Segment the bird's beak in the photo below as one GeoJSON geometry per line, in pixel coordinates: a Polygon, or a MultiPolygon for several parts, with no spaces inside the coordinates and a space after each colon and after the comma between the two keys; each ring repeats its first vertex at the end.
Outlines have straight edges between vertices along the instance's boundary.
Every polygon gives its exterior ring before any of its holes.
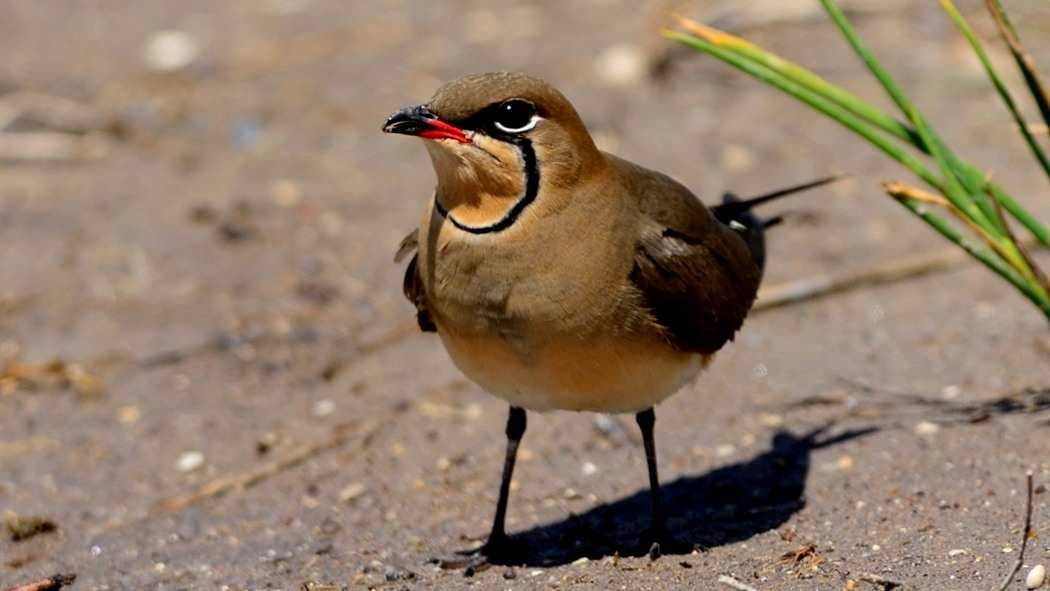
{"type": "Polygon", "coordinates": [[[463,130],[440,119],[424,105],[405,108],[394,113],[387,119],[382,128],[384,132],[416,136],[427,139],[449,139],[464,143],[472,143],[463,130]]]}

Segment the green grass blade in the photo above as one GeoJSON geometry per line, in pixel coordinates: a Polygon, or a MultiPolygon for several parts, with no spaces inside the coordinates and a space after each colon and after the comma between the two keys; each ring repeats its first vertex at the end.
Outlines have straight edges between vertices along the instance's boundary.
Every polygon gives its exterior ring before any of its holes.
{"type": "Polygon", "coordinates": [[[1010,48],[1013,56],[1039,109],[1045,124],[1050,126],[1050,98],[1038,68],[1028,53],[1023,49],[1015,30],[999,0],[986,0],[986,5],[996,22],[1002,35],[1010,48]]]}
{"type": "MultiPolygon", "coordinates": [[[[1031,133],[1027,122],[1019,110],[1009,91],[996,70],[982,44],[968,24],[950,0],[941,0],[942,7],[969,43],[985,70],[986,74],[998,93],[1002,101],[1012,116],[1029,148],[1046,175],[1050,180],[1050,161],[1031,133]]],[[[1024,60],[1014,52],[1014,56],[1020,68],[1025,71],[1024,60]]],[[[1040,93],[1037,88],[1031,88],[1035,82],[1030,82],[1029,86],[1038,100],[1040,93]]],[[[1010,26],[1004,21],[1004,26],[1010,26]]],[[[1014,46],[1010,43],[1012,51],[1014,46]]],[[[1028,80],[1028,74],[1024,75],[1028,80]]]]}
{"type": "MultiPolygon", "coordinates": [[[[863,138],[903,165],[933,187],[942,186],[941,178],[912,154],[883,133],[866,118],[858,116],[855,112],[795,81],[777,70],[766,65],[770,61],[757,62],[735,51],[735,46],[718,45],[694,36],[673,31],[664,31],[666,37],[705,52],[791,95],[835,120],[863,138]]],[[[901,203],[918,215],[940,233],[966,250],[1012,283],[1019,285],[1027,285],[1024,275],[1016,268],[1016,261],[1006,261],[993,250],[962,233],[945,219],[931,212],[927,204],[899,198],[901,203]]],[[[997,247],[1009,252],[1009,245],[1000,244],[997,240],[997,247]]],[[[935,139],[928,137],[926,141],[935,146],[935,139]]]]}
{"type": "MultiPolygon", "coordinates": [[[[920,138],[914,130],[892,116],[839,86],[835,85],[804,67],[789,61],[743,39],[679,16],[680,25],[687,30],[690,36],[712,46],[722,48],[746,60],[784,77],[792,82],[817,94],[849,111],[887,133],[902,140],[925,152],[925,146],[920,145],[920,138]]],[[[682,34],[666,30],[663,35],[682,42],[680,38],[670,36],[682,34]]]]}
{"type": "Polygon", "coordinates": [[[964,187],[963,183],[971,179],[955,174],[961,167],[956,165],[956,158],[947,147],[870,50],[833,0],[820,0],[826,11],[860,58],[912,124],[944,175],[944,182],[935,186],[964,214],[983,227],[996,229],[995,235],[1003,236],[1004,231],[994,213],[993,204],[988,203],[983,206],[971,197],[975,195],[984,202],[982,186],[964,187]]]}
{"type": "Polygon", "coordinates": [[[988,246],[973,237],[962,232],[944,218],[930,211],[929,204],[909,197],[904,193],[894,190],[891,184],[884,184],[883,188],[889,194],[949,240],[962,248],[968,253],[1011,284],[1050,317],[1050,295],[1037,283],[1027,280],[1013,265],[1009,263],[988,246]]]}
{"type": "Polygon", "coordinates": [[[852,111],[773,70],[759,64],[727,48],[688,34],[675,31],[664,31],[664,36],[688,46],[705,52],[777,88],[830,117],[866,140],[933,186],[938,186],[941,182],[939,176],[920,160],[897,143],[879,131],[884,129],[875,126],[868,120],[857,115],[852,111]]]}
{"type": "Polygon", "coordinates": [[[1013,285],[1050,317],[1050,295],[1046,279],[1017,244],[1004,215],[1004,211],[1025,226],[1042,243],[1050,248],[1050,231],[975,167],[957,156],[937,134],[863,43],[855,31],[831,0],[820,0],[851,45],[902,111],[911,126],[801,67],[744,40],[682,18],[682,25],[690,34],[664,30],[665,37],[709,54],[775,87],[819,111],[860,136],[938,190],[945,198],[937,204],[948,208],[976,238],[930,210],[931,201],[898,196],[897,200],[932,227],[1013,285]],[[939,174],[911,150],[929,154],[939,169],[939,174]]]}
{"type": "Polygon", "coordinates": [[[997,184],[989,182],[988,187],[995,197],[1001,204],[1004,210],[1017,220],[1046,248],[1050,249],[1050,230],[1008,194],[997,184]]]}

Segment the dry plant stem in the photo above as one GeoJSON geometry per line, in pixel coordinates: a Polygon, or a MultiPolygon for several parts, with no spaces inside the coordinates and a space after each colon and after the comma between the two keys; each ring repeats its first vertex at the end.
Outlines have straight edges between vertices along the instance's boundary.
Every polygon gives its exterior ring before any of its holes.
{"type": "MultiPolygon", "coordinates": [[[[929,203],[942,207],[967,226],[983,243],[994,251],[1001,260],[995,263],[1006,265],[1018,274],[1022,283],[1014,283],[1034,300],[1038,300],[1040,308],[1049,313],[1044,300],[1050,295],[1050,284],[1041,270],[1029,255],[1025,246],[1019,243],[1002,208],[998,193],[993,190],[990,182],[985,183],[986,191],[993,206],[993,210],[1001,235],[993,236],[990,231],[957,208],[954,203],[945,198],[902,183],[883,183],[882,187],[891,196],[903,202],[907,201],[929,203]]],[[[980,259],[988,264],[985,256],[980,259]]]]}
{"type": "Polygon", "coordinates": [[[111,149],[109,141],[101,134],[80,135],[67,133],[48,131],[30,132],[0,132],[0,161],[8,162],[87,161],[103,158],[111,149]]]}
{"type": "Polygon", "coordinates": [[[998,0],[986,0],[986,6],[995,21],[1000,34],[1010,48],[1017,63],[1030,87],[1044,117],[1050,124],[1050,99],[1040,71],[1036,63],[1024,48],[1012,27],[1008,22],[1003,8],[998,0]]]}
{"type": "Polygon", "coordinates": [[[921,189],[898,182],[886,182],[881,185],[882,189],[891,196],[897,199],[908,199],[936,205],[943,208],[964,224],[972,231],[988,246],[994,250],[1004,259],[1009,261],[1009,255],[988,231],[966,215],[945,197],[928,192],[921,189]]]}
{"type": "Polygon", "coordinates": [[[72,573],[68,574],[58,574],[33,582],[5,589],[4,591],[56,591],[67,585],[72,584],[76,578],[76,574],[72,573]]]}
{"type": "MultiPolygon", "coordinates": [[[[754,310],[762,310],[829,295],[861,287],[888,283],[917,277],[945,270],[959,266],[971,260],[965,252],[956,248],[948,248],[936,253],[916,255],[874,265],[865,269],[836,276],[828,275],[820,275],[768,286],[761,289],[754,310]]],[[[1032,245],[1035,241],[1028,241],[1025,245],[1032,245]]]]}
{"type": "MultiPolygon", "coordinates": [[[[997,186],[990,185],[994,200],[986,194],[987,179],[977,168],[958,157],[932,128],[864,43],[833,0],[821,0],[822,5],[858,55],[908,120],[902,123],[859,97],[831,84],[809,71],[744,40],[679,17],[679,26],[689,33],[665,32],[665,36],[712,55],[807,104],[854,132],[941,192],[951,205],[945,208],[972,231],[968,232],[919,200],[898,195],[898,201],[936,230],[1015,287],[1050,319],[1050,294],[1030,264],[1030,260],[1012,240],[997,209],[1001,207],[1033,234],[1041,243],[1050,246],[1050,231],[997,186]],[[928,155],[937,166],[932,168],[921,155],[928,155]]],[[[949,0],[941,0],[949,14],[970,41],[979,56],[984,56],[981,46],[949,0]]],[[[993,68],[986,62],[989,74],[1009,107],[1013,106],[993,68]]],[[[1050,172],[1050,164],[1028,133],[1026,138],[1043,167],[1050,172]]],[[[1015,108],[1011,108],[1019,125],[1027,126],[1015,108]]]]}
{"type": "Polygon", "coordinates": [[[995,206],[995,210],[1004,229],[1007,235],[1008,241],[1013,244],[1036,281],[1043,289],[1046,293],[1050,294],[1050,280],[1042,269],[1034,260],[1030,255],[1029,249],[1019,242],[1008,220],[996,193],[991,190],[990,184],[986,184],[986,191],[995,206]]]}
{"type": "Polygon", "coordinates": [[[1033,473],[1028,471],[1027,478],[1026,508],[1025,519],[1020,550],[1013,566],[999,587],[999,591],[1005,591],[1010,585],[1014,577],[1023,565],[1027,543],[1030,536],[1032,527],[1031,522],[1033,503],[1033,473]]]}
{"type": "Polygon", "coordinates": [[[313,457],[325,452],[339,447],[355,436],[360,438],[365,444],[378,429],[378,423],[373,421],[358,429],[346,428],[325,442],[304,448],[283,459],[266,464],[256,469],[219,478],[202,486],[192,493],[163,500],[156,504],[155,508],[164,511],[175,511],[208,498],[215,497],[230,491],[246,489],[282,472],[299,465],[313,457]]]}

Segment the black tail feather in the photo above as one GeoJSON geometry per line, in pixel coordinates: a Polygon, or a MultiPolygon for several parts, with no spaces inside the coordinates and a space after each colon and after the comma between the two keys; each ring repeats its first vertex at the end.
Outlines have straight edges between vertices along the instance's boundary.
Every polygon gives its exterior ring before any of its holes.
{"type": "Polygon", "coordinates": [[[723,194],[723,203],[710,207],[716,218],[726,224],[737,218],[740,213],[745,212],[756,206],[775,199],[821,186],[846,177],[843,175],[836,175],[781,189],[759,196],[747,199],[742,199],[731,193],[723,194]]]}
{"type": "Polygon", "coordinates": [[[753,259],[760,268],[764,268],[765,252],[764,230],[781,222],[783,218],[776,216],[763,219],[752,213],[751,208],[774,199],[827,184],[842,178],[842,176],[832,176],[782,189],[750,199],[742,199],[731,193],[724,193],[722,203],[711,207],[712,212],[717,219],[737,232],[745,241],[753,259]]]}

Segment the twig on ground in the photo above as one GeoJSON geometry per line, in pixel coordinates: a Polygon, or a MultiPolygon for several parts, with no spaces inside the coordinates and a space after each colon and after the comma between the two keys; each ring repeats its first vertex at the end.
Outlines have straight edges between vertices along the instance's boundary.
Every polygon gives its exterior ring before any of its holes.
{"type": "Polygon", "coordinates": [[[90,106],[66,99],[28,92],[18,91],[0,97],[0,161],[81,161],[94,160],[104,157],[112,147],[107,134],[110,121],[102,112],[90,106]],[[29,121],[39,128],[27,131],[5,131],[19,121],[29,121]]]}
{"type": "Polygon", "coordinates": [[[1028,471],[1027,478],[1027,486],[1025,519],[1020,549],[1016,561],[998,589],[1004,591],[1008,588],[1014,577],[1023,565],[1024,557],[1028,540],[1031,534],[1031,522],[1033,503],[1033,473],[1028,471]]]}
{"type": "Polygon", "coordinates": [[[953,267],[969,260],[968,254],[955,248],[951,248],[936,253],[913,256],[877,264],[869,268],[836,276],[824,274],[773,285],[760,289],[754,310],[762,310],[845,291],[864,285],[876,285],[921,276],[953,267]]]}
{"type": "Polygon", "coordinates": [[[746,584],[729,575],[719,575],[717,581],[722,584],[729,586],[738,591],[758,591],[756,588],[746,584]]]}
{"type": "Polygon", "coordinates": [[[86,371],[81,363],[67,362],[57,358],[50,361],[27,363],[20,361],[15,354],[7,358],[0,357],[0,396],[14,393],[21,387],[32,387],[52,380],[62,386],[72,386],[78,393],[88,396],[95,396],[105,392],[105,386],[101,379],[86,371]]]}
{"type": "Polygon", "coordinates": [[[28,122],[39,128],[76,134],[87,134],[95,132],[105,132],[113,122],[102,110],[87,104],[68,99],[45,94],[27,91],[15,91],[0,96],[0,130],[4,130],[17,122],[28,122]]]}
{"type": "Polygon", "coordinates": [[[177,511],[208,498],[218,496],[230,491],[247,489],[269,478],[296,466],[316,456],[333,449],[340,447],[354,437],[358,437],[363,445],[367,444],[378,429],[379,422],[371,421],[361,428],[346,427],[337,431],[335,435],[327,441],[304,448],[283,459],[265,464],[255,469],[218,478],[185,495],[169,498],[159,502],[153,507],[161,511],[177,511]]]}
{"type": "Polygon", "coordinates": [[[56,591],[67,585],[73,584],[76,578],[76,573],[70,573],[68,574],[56,574],[41,580],[8,588],[3,591],[56,591]]]}
{"type": "MultiPolygon", "coordinates": [[[[801,301],[816,298],[865,286],[884,284],[922,276],[953,268],[971,260],[967,253],[957,248],[950,248],[939,252],[911,256],[877,264],[862,270],[846,273],[836,276],[825,274],[773,285],[760,289],[754,310],[763,310],[801,301]]],[[[1036,246],[1035,240],[1023,240],[1018,243],[1020,247],[1029,248],[1036,246]]]]}

